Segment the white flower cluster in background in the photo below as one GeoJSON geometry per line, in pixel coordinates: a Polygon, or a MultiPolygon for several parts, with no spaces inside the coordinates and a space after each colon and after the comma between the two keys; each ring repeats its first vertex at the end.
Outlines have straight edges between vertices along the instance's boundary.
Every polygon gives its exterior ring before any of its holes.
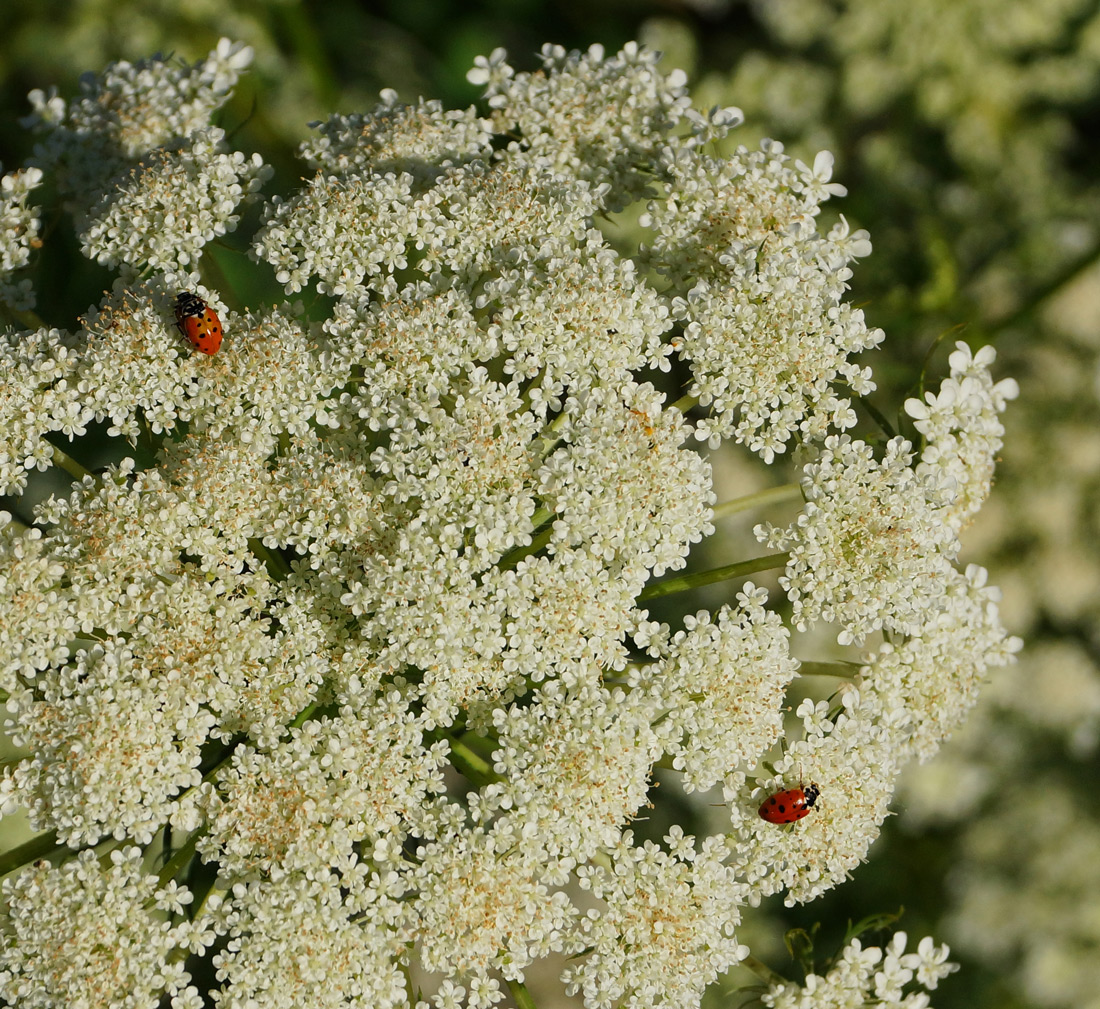
{"type": "Polygon", "coordinates": [[[915,953],[905,953],[907,934],[897,931],[885,948],[873,947],[865,948],[855,939],[845,947],[835,965],[825,975],[809,974],[802,986],[783,984],[774,986],[762,996],[763,1005],[771,1009],[822,1009],[833,1006],[857,1009],[862,1006],[886,1007],[895,1006],[901,1009],[923,1009],[930,1004],[926,992],[915,989],[913,982],[925,989],[934,990],[941,980],[958,968],[947,960],[947,947],[935,945],[930,937],[921,938],[915,953]]]}
{"type": "Polygon", "coordinates": [[[953,882],[938,931],[958,950],[995,975],[1002,991],[1015,991],[1031,1005],[1053,1009],[1093,1009],[1100,1004],[1100,960],[1091,954],[1100,941],[1100,923],[1094,910],[1100,890],[1100,817],[1087,798],[1100,745],[1100,663],[1093,630],[1100,619],[1100,515],[1094,505],[1100,491],[1100,405],[1095,392],[1100,275],[1094,265],[1049,303],[1041,340],[1027,332],[1027,396],[1010,413],[1010,429],[998,468],[994,516],[983,510],[975,529],[983,542],[998,544],[998,567],[1006,579],[1004,608],[1014,625],[1028,629],[1028,647],[1017,664],[983,688],[979,706],[934,762],[910,770],[901,780],[902,825],[908,835],[922,829],[956,836],[950,852],[953,882]]]}
{"type": "MultiPolygon", "coordinates": [[[[302,150],[318,172],[296,194],[268,201],[250,251],[286,289],[330,299],[234,311],[234,293],[197,284],[203,246],[236,225],[236,207],[267,178],[259,159],[228,153],[205,117],[224,99],[246,54],[225,42],[204,63],[115,66],[74,105],[38,98],[45,164],[61,175],[89,255],[120,268],[121,279],[75,329],[8,329],[0,346],[0,491],[20,496],[33,469],[78,465],[57,447],[103,423],[121,460],[0,527],[0,680],[20,757],[0,777],[0,805],[71,848],[113,842],[124,861],[207,877],[185,928],[151,882],[80,859],[11,876],[5,893],[24,930],[0,928],[0,999],[32,1005],[120,1002],[129,976],[98,970],[52,975],[41,958],[61,948],[72,965],[99,949],[82,916],[56,914],[57,879],[80,872],[82,894],[121,888],[111,906],[166,910],[157,935],[132,953],[151,984],[179,1009],[200,1004],[176,947],[215,951],[215,1005],[413,1006],[408,971],[434,975],[439,988],[414,1005],[490,1007],[540,959],[569,957],[561,978],[592,1009],[697,1006],[706,985],[751,953],[738,934],[741,909],[781,891],[789,903],[810,900],[846,879],[876,836],[903,765],[936,750],[987,670],[1014,652],[981,568],[956,569],[958,528],[985,496],[1009,385],[991,381],[992,353],[952,357],[953,377],[921,407],[923,455],[900,437],[885,446],[853,437],[853,397],[873,391],[869,368],[852,357],[882,340],[843,299],[851,263],[870,243],[841,222],[818,234],[820,203],[839,192],[828,155],[793,166],[777,143],[722,161],[702,149],[740,120],[736,110],[692,111],[682,74],[658,72],[655,55],[632,44],[616,55],[545,48],[540,72],[516,74],[498,51],[471,72],[487,89],[488,117],[385,96],[374,112],[332,118],[302,150]],[[643,603],[714,529],[711,463],[698,449],[726,443],[774,463],[794,447],[806,506],[788,529],[767,528],[798,630],[828,623],[845,645],[883,631],[836,696],[805,700],[787,723],[787,689],[800,670],[788,629],[764,589],[746,582],[730,604],[665,623],[643,603]],[[642,837],[647,807],[721,785],[726,826],[706,836],[642,837]],[[175,327],[172,299],[186,277],[220,317],[226,339],[216,356],[194,354],[175,327]],[[757,815],[764,798],[816,783],[817,807],[789,827],[757,815]],[[644,204],[644,244],[625,242],[615,217],[629,203],[644,204]]],[[[892,944],[874,983],[888,994],[915,976],[932,987],[940,953],[903,954],[892,944]]]]}
{"type": "Polygon", "coordinates": [[[41,169],[31,167],[0,176],[0,300],[15,309],[30,309],[34,305],[33,286],[30,279],[18,279],[11,276],[30,262],[32,250],[41,244],[39,237],[41,226],[37,209],[27,204],[27,195],[42,183],[43,175],[41,169]]]}
{"type": "Polygon", "coordinates": [[[945,487],[951,495],[949,507],[950,523],[961,530],[987,499],[991,487],[996,455],[1002,444],[1004,429],[999,418],[1008,401],[1017,397],[1020,390],[1015,379],[1009,378],[993,384],[988,370],[997,355],[992,347],[984,347],[975,356],[965,343],[959,342],[949,358],[950,376],[944,380],[938,393],[926,393],[924,402],[914,399],[906,400],[905,408],[925,442],[917,474],[945,487]]]}

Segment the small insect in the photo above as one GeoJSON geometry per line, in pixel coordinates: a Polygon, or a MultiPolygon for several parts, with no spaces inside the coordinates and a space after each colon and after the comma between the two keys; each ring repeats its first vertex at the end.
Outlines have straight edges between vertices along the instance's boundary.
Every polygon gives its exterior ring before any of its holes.
{"type": "Polygon", "coordinates": [[[759,808],[759,815],[766,821],[776,824],[785,824],[792,823],[805,817],[814,806],[820,795],[820,789],[814,782],[806,786],[780,791],[768,797],[759,808]]]}
{"type": "Polygon", "coordinates": [[[177,326],[196,349],[205,354],[212,355],[218,351],[222,342],[223,332],[221,323],[216,313],[201,298],[190,292],[180,292],[177,296],[174,308],[177,326]]]}

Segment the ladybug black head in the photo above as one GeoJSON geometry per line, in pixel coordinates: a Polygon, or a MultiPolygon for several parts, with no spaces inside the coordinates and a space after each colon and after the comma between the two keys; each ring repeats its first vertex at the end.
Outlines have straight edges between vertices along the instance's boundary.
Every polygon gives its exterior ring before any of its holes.
{"type": "Polygon", "coordinates": [[[820,789],[814,782],[804,788],[805,802],[806,807],[813,807],[820,795],[820,789]]]}
{"type": "Polygon", "coordinates": [[[177,294],[175,305],[175,310],[178,315],[186,316],[195,315],[201,315],[207,306],[204,301],[192,292],[182,291],[177,294]]]}

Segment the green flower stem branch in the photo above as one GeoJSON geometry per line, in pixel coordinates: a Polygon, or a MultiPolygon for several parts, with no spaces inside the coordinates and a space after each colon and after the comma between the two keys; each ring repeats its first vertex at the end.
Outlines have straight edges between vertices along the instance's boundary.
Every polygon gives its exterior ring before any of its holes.
{"type": "Polygon", "coordinates": [[[638,596],[639,603],[719,582],[740,578],[753,573],[785,567],[790,555],[785,552],[763,556],[708,570],[667,579],[649,585],[638,596]]]}
{"type": "Polygon", "coordinates": [[[699,403],[699,397],[686,394],[669,406],[669,409],[675,409],[686,415],[689,411],[699,403]]]}
{"type": "Polygon", "coordinates": [[[4,876],[23,865],[42,857],[54,851],[57,846],[57,832],[52,830],[38,835],[0,855],[0,877],[4,876]]]}
{"type": "Polygon", "coordinates": [[[802,493],[799,484],[785,484],[721,503],[713,508],[715,519],[723,518],[746,511],[802,500],[802,493]]]}
{"type": "Polygon", "coordinates": [[[491,763],[475,752],[472,748],[462,741],[451,739],[449,743],[451,760],[455,767],[469,780],[480,787],[489,783],[500,780],[493,770],[491,763]]]}
{"type": "Polygon", "coordinates": [[[521,981],[509,979],[507,982],[510,993],[511,993],[517,1009],[537,1009],[537,1004],[532,997],[525,984],[521,981]]]}
{"type": "Polygon", "coordinates": [[[799,668],[800,676],[814,676],[831,677],[843,679],[853,679],[864,667],[858,663],[843,661],[801,661],[799,668]]]}
{"type": "MultiPolygon", "coordinates": [[[[524,558],[534,555],[544,548],[553,535],[553,523],[545,525],[532,539],[531,543],[514,551],[501,559],[497,567],[502,571],[514,569],[524,558]]],[[[545,509],[540,509],[535,518],[535,528],[542,526],[552,514],[545,509]]]]}
{"type": "Polygon", "coordinates": [[[249,546],[252,551],[265,565],[270,575],[277,579],[284,579],[289,575],[291,570],[289,565],[283,557],[276,551],[267,549],[259,538],[248,539],[249,546]]]}
{"type": "Polygon", "coordinates": [[[770,986],[776,986],[788,983],[787,979],[770,968],[760,960],[751,954],[739,962],[739,966],[745,967],[770,986]]]}
{"type": "Polygon", "coordinates": [[[193,831],[182,845],[174,851],[163,867],[158,875],[158,882],[160,886],[165,886],[184,870],[194,857],[197,842],[201,831],[193,831]]]}
{"type": "Polygon", "coordinates": [[[85,477],[94,476],[91,472],[62,450],[55,445],[50,444],[53,450],[53,461],[72,476],[76,480],[83,480],[85,477]]]}
{"type": "Polygon", "coordinates": [[[3,305],[3,311],[10,316],[13,320],[30,329],[38,329],[45,328],[45,323],[37,313],[32,310],[20,309],[13,308],[9,305],[3,305]]]}

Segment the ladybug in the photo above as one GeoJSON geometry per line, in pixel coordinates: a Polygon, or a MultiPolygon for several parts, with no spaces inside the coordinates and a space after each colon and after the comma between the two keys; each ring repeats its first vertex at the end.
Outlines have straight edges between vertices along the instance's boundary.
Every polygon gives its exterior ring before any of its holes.
{"type": "Polygon", "coordinates": [[[807,815],[820,796],[820,789],[814,782],[806,786],[777,792],[767,798],[759,808],[759,816],[772,824],[789,824],[801,819],[807,815]]]}
{"type": "Polygon", "coordinates": [[[196,349],[205,354],[212,355],[218,351],[222,342],[223,332],[220,320],[215,312],[201,298],[190,292],[180,292],[177,296],[174,308],[177,326],[196,349]]]}

